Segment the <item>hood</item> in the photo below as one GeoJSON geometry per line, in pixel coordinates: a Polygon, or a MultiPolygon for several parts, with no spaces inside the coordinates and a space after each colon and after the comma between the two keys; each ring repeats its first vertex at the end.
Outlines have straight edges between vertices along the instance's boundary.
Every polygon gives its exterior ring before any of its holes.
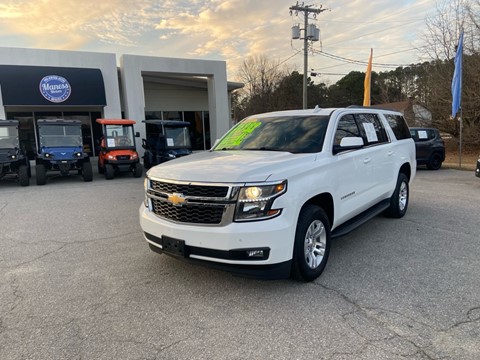
{"type": "Polygon", "coordinates": [[[247,151],[209,151],[193,154],[158,165],[150,169],[147,174],[148,176],[166,179],[186,181],[213,182],[228,182],[235,183],[272,181],[285,179],[292,171],[299,172],[298,168],[304,168],[313,162],[316,158],[316,154],[293,154],[285,152],[257,151],[247,151]]]}

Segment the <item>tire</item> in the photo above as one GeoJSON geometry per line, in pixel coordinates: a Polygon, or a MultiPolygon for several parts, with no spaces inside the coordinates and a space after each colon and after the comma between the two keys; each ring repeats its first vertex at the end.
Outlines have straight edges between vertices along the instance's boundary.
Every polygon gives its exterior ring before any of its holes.
{"type": "Polygon", "coordinates": [[[295,279],[307,282],[312,281],[319,277],[326,265],[329,255],[331,238],[330,227],[330,222],[324,210],[318,206],[310,205],[305,205],[301,211],[299,217],[296,230],[293,255],[292,274],[295,279]]]}
{"type": "Polygon", "coordinates": [[[89,182],[93,180],[93,172],[92,167],[90,162],[84,162],[82,165],[82,173],[84,181],[85,182],[89,182]]]}
{"type": "Polygon", "coordinates": [[[39,185],[45,185],[46,183],[46,170],[45,165],[41,164],[37,164],[35,168],[36,172],[36,184],[39,185]]]}
{"type": "Polygon", "coordinates": [[[433,153],[428,163],[427,164],[427,168],[431,170],[437,170],[441,168],[442,164],[442,159],[440,154],[438,153],[433,153]]]}
{"type": "Polygon", "coordinates": [[[106,164],[105,167],[105,178],[108,180],[110,180],[114,178],[114,173],[115,171],[113,165],[109,164],[106,164]]]}
{"type": "Polygon", "coordinates": [[[142,176],[143,172],[143,167],[140,163],[136,163],[134,168],[134,172],[133,173],[135,178],[138,178],[142,176]]]}
{"type": "Polygon", "coordinates": [[[400,218],[404,216],[406,212],[408,207],[409,197],[409,184],[408,179],[406,175],[401,172],[398,177],[395,190],[391,197],[390,204],[389,208],[385,211],[385,215],[389,217],[396,218],[400,218]]]}
{"type": "Polygon", "coordinates": [[[29,186],[30,182],[29,176],[28,173],[28,169],[26,165],[20,165],[19,168],[18,172],[18,176],[19,184],[22,186],[29,186]]]}
{"type": "Polygon", "coordinates": [[[150,162],[148,160],[146,154],[143,158],[143,166],[145,169],[149,169],[151,166],[150,162]]]}

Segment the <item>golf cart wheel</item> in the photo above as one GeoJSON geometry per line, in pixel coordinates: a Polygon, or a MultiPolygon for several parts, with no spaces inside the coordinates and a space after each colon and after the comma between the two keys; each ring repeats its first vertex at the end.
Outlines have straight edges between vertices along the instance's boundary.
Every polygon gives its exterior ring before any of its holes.
{"type": "Polygon", "coordinates": [[[143,172],[143,167],[140,163],[136,163],[135,165],[134,172],[134,177],[137,178],[142,176],[143,172]]]}
{"type": "Polygon", "coordinates": [[[109,164],[106,164],[105,167],[105,178],[108,180],[110,180],[114,178],[114,169],[113,165],[109,164]]]}
{"type": "Polygon", "coordinates": [[[30,182],[29,179],[30,181],[28,174],[28,169],[26,165],[23,165],[19,166],[18,176],[19,184],[22,186],[28,186],[30,182]]]}
{"type": "Polygon", "coordinates": [[[46,170],[45,165],[41,164],[37,164],[35,168],[36,172],[36,184],[39,185],[45,185],[46,183],[46,170]]]}
{"type": "Polygon", "coordinates": [[[83,178],[85,182],[89,182],[92,181],[93,177],[93,173],[91,163],[89,162],[84,162],[82,165],[82,172],[83,178]]]}

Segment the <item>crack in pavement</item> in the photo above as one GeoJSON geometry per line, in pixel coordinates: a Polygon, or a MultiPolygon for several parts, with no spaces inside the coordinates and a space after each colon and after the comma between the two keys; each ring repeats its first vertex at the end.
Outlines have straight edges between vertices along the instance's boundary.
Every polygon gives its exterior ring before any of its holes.
{"type": "Polygon", "coordinates": [[[411,351],[407,354],[397,353],[376,344],[395,339],[396,338],[400,339],[411,345],[416,351],[412,354],[418,354],[423,357],[430,360],[434,360],[436,358],[429,355],[426,351],[429,346],[423,347],[420,346],[406,336],[399,333],[389,325],[390,324],[375,317],[373,311],[367,307],[363,307],[343,293],[336,289],[332,288],[320,283],[315,283],[313,284],[323,288],[328,291],[332,292],[341,298],[346,302],[354,306],[355,310],[347,313],[342,316],[348,326],[356,333],[365,340],[367,346],[370,345],[383,351],[396,355],[404,357],[412,356],[411,351]],[[367,320],[376,322],[381,328],[394,334],[392,338],[385,337],[380,339],[372,339],[365,336],[355,329],[353,327],[346,318],[349,314],[353,314],[355,313],[361,313],[367,320]]]}
{"type": "MultiPolygon", "coordinates": [[[[110,236],[93,239],[68,242],[56,240],[52,240],[42,241],[41,244],[48,243],[61,244],[61,246],[56,249],[47,252],[30,260],[8,266],[6,268],[15,268],[20,267],[25,265],[29,265],[47,256],[57,252],[70,245],[91,243],[105,240],[109,240],[116,239],[123,236],[127,236],[131,235],[138,234],[138,232],[130,232],[126,233],[110,236]]],[[[19,242],[17,243],[28,245],[32,245],[31,243],[19,242]]]]}

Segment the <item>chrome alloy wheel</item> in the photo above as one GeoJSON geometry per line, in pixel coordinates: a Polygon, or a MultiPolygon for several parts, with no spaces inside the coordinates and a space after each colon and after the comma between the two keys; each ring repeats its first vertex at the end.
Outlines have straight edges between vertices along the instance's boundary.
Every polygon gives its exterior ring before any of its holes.
{"type": "Polygon", "coordinates": [[[310,225],[307,230],[305,237],[304,246],[304,252],[306,264],[312,269],[316,269],[321,263],[324,257],[325,253],[327,237],[324,225],[320,220],[314,220],[310,225]]]}
{"type": "Polygon", "coordinates": [[[406,183],[404,182],[402,182],[400,187],[399,194],[399,207],[400,211],[402,211],[406,208],[408,196],[408,188],[406,183]]]}

